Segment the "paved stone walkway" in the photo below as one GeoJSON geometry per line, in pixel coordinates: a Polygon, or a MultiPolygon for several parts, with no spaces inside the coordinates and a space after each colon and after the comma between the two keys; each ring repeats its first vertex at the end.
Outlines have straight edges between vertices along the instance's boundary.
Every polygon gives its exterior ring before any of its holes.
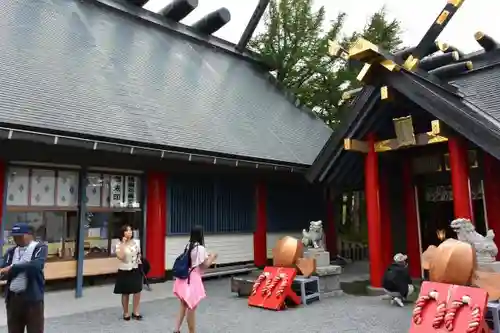
{"type": "MultiPolygon", "coordinates": [[[[402,308],[394,307],[376,297],[343,296],[335,299],[327,299],[307,306],[280,312],[275,312],[248,307],[245,299],[237,298],[229,292],[229,279],[207,281],[206,285],[209,296],[198,308],[198,333],[272,333],[312,332],[317,333],[332,333],[353,332],[374,333],[407,332],[409,327],[411,307],[402,308]]],[[[145,317],[144,322],[125,322],[120,319],[121,313],[119,307],[109,307],[57,317],[57,310],[65,307],[64,301],[57,304],[51,301],[47,311],[50,315],[46,322],[46,333],[86,333],[90,332],[123,333],[159,333],[171,332],[178,305],[175,298],[169,296],[164,298],[144,302],[141,309],[145,317]]],[[[75,302],[79,303],[90,301],[89,295],[75,302]]],[[[8,332],[5,327],[0,327],[0,333],[8,332]]]]}

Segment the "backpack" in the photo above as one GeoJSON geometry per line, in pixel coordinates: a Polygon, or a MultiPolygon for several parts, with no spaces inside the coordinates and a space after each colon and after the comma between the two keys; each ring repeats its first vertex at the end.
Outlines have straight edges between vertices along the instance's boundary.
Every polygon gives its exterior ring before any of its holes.
{"type": "Polygon", "coordinates": [[[189,243],[184,250],[183,253],[178,256],[175,261],[173,266],[172,271],[174,277],[183,280],[188,279],[188,284],[189,282],[189,276],[193,269],[189,267],[189,258],[190,254],[188,248],[189,250],[189,243]]]}

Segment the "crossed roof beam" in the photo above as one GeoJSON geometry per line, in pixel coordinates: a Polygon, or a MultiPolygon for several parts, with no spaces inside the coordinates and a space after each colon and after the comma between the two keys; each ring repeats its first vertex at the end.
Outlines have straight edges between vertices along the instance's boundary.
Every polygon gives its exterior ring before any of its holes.
{"type": "MultiPolygon", "coordinates": [[[[471,61],[459,61],[461,54],[457,49],[446,44],[435,40],[441,33],[465,0],[448,0],[444,7],[425,34],[417,46],[405,49],[395,53],[391,53],[363,38],[358,38],[348,50],[341,47],[338,43],[330,42],[329,52],[331,56],[339,57],[347,61],[358,61],[365,64],[356,79],[366,84],[380,83],[376,74],[381,70],[391,72],[399,71],[403,69],[416,75],[454,94],[458,93],[456,88],[441,79],[466,71],[474,69],[471,61]],[[443,54],[431,55],[438,51],[442,50],[443,54]]],[[[382,85],[381,90],[382,96],[387,96],[387,87],[382,85]]],[[[346,94],[348,98],[355,94],[346,94]]]]}

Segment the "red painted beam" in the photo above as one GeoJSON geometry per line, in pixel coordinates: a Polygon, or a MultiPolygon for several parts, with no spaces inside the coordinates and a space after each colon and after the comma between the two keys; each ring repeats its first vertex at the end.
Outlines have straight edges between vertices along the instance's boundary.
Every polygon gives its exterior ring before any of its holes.
{"type": "Polygon", "coordinates": [[[403,189],[404,205],[406,225],[406,234],[407,252],[410,276],[414,278],[418,278],[422,277],[421,264],[421,258],[419,239],[419,232],[415,190],[413,183],[411,159],[403,159],[403,176],[402,183],[403,189]]]}
{"type": "Polygon", "coordinates": [[[453,196],[454,212],[455,218],[466,218],[473,221],[473,214],[472,205],[469,182],[469,168],[467,148],[464,141],[458,137],[452,137],[448,139],[449,157],[452,186],[453,196]]]}
{"type": "Polygon", "coordinates": [[[334,202],[327,199],[326,204],[326,222],[325,229],[326,247],[330,254],[330,258],[334,258],[337,254],[337,235],[335,225],[334,202]]]}
{"type": "Polygon", "coordinates": [[[267,262],[267,188],[266,184],[262,183],[258,183],[256,186],[256,225],[254,233],[254,262],[255,266],[260,267],[266,266],[267,262]]]}
{"type": "MultiPolygon", "coordinates": [[[[484,187],[483,200],[485,200],[486,206],[486,215],[488,228],[493,230],[496,235],[500,235],[500,176],[499,172],[500,168],[500,161],[496,159],[492,156],[486,153],[485,152],[484,161],[484,182],[483,180],[484,187]]],[[[496,236],[494,240],[498,248],[500,248],[500,238],[496,236]]],[[[500,253],[497,257],[497,261],[500,257],[500,253]]]]}
{"type": "Polygon", "coordinates": [[[379,180],[380,187],[379,198],[380,214],[381,218],[382,238],[382,245],[383,247],[382,252],[384,261],[383,266],[388,267],[392,263],[393,259],[393,244],[392,233],[391,212],[391,208],[389,194],[389,181],[387,172],[385,170],[381,170],[380,174],[381,176],[379,180]]]}
{"type": "Polygon", "coordinates": [[[167,221],[167,178],[165,174],[158,172],[152,172],[147,174],[147,194],[146,239],[146,255],[152,267],[147,277],[161,279],[165,277],[165,245],[167,221]]]}
{"type": "Polygon", "coordinates": [[[370,134],[368,138],[369,146],[369,150],[365,158],[365,192],[367,208],[368,233],[370,268],[370,281],[372,287],[379,288],[382,286],[382,279],[384,271],[384,264],[382,242],[382,235],[381,220],[379,200],[379,196],[380,188],[379,179],[378,156],[374,149],[375,136],[370,134]]]}

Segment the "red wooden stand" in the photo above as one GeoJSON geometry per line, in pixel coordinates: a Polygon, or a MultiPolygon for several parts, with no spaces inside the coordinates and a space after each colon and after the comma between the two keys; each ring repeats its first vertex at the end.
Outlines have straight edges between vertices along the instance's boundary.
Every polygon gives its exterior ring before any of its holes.
{"type": "Polygon", "coordinates": [[[450,332],[465,333],[491,333],[484,319],[487,311],[487,303],[488,295],[483,289],[446,284],[431,282],[424,282],[413,312],[410,333],[450,332]]]}
{"type": "Polygon", "coordinates": [[[249,297],[248,302],[249,306],[259,307],[278,311],[286,308],[285,300],[289,300],[297,305],[301,303],[300,297],[291,289],[292,283],[296,276],[297,272],[295,268],[273,267],[265,267],[264,271],[256,280],[253,287],[251,295],[249,297]]]}

